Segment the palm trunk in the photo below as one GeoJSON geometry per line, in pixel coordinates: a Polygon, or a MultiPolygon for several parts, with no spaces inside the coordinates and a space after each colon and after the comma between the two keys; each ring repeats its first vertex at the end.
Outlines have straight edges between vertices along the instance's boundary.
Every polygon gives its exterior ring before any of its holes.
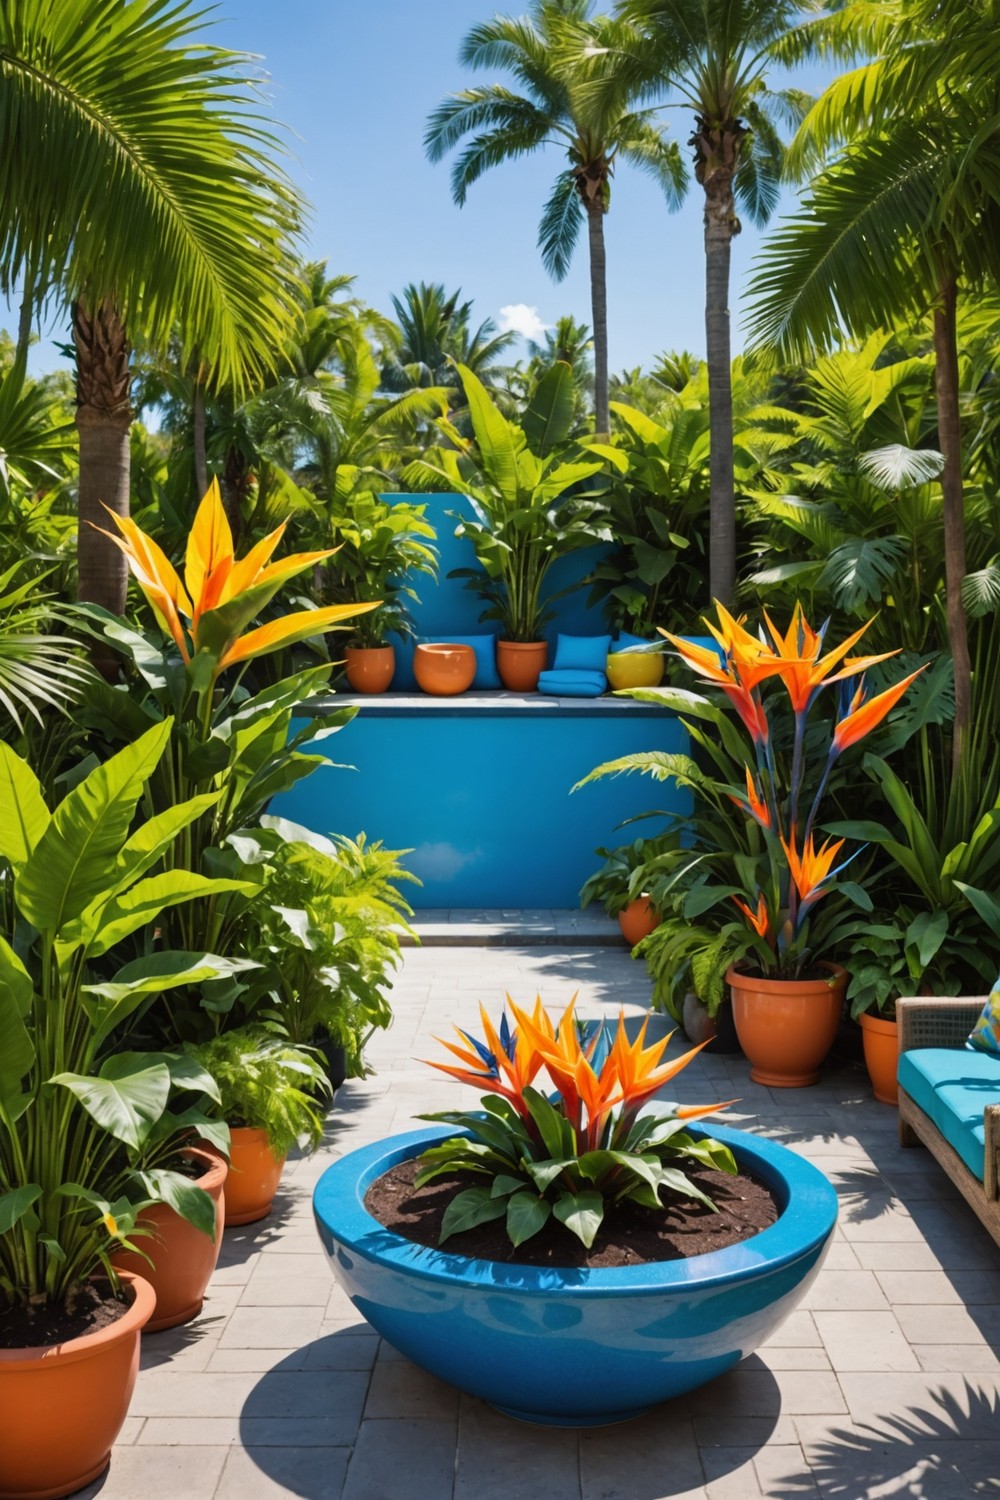
{"type": "Polygon", "coordinates": [[[604,232],[604,208],[603,195],[599,194],[586,202],[588,225],[591,291],[595,370],[595,428],[597,436],[607,436],[610,431],[607,312],[606,255],[604,232]]]}
{"type": "Polygon", "coordinates": [[[731,367],[731,322],[729,306],[731,240],[739,231],[732,186],[745,129],[737,120],[713,128],[699,116],[691,143],[696,148],[696,176],[705,191],[704,236],[706,271],[705,325],[709,397],[710,446],[709,597],[729,606],[734,600],[736,573],[735,505],[731,367]]]}
{"type": "MultiPolygon", "coordinates": [[[[80,452],[78,562],[78,597],[119,614],[124,612],[127,584],[127,565],[121,552],[104,534],[110,523],[106,508],[125,518],[129,513],[130,471],[129,431],[132,419],[130,396],[130,346],[117,307],[108,299],[93,312],[81,300],[73,306],[73,334],[76,351],[77,414],[80,452]]],[[[105,650],[105,663],[97,663],[106,671],[114,658],[105,650]]]]}
{"type": "Polygon", "coordinates": [[[206,444],[206,430],[204,392],[201,382],[196,377],[193,399],[193,447],[196,495],[196,501],[200,501],[208,489],[208,478],[206,444]]]}
{"type": "Polygon", "coordinates": [[[952,758],[953,772],[958,774],[971,715],[971,672],[966,617],[961,595],[961,585],[966,573],[964,510],[956,318],[957,287],[953,276],[947,274],[943,277],[934,318],[935,378],[939,445],[944,461],[941,477],[942,488],[947,626],[954,671],[955,705],[952,758]]]}

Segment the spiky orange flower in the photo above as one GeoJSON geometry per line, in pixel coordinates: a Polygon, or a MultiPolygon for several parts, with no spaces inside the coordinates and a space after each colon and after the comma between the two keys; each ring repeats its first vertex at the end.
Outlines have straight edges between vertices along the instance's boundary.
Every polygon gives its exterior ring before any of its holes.
{"type": "Polygon", "coordinates": [[[822,687],[864,671],[871,665],[897,654],[895,651],[867,657],[848,657],[847,653],[865,633],[872,622],[868,622],[835,648],[822,654],[823,635],[809,625],[800,604],[796,603],[788,630],[783,637],[764,610],[764,617],[775,647],[774,659],[776,675],[780,676],[789,695],[793,710],[798,714],[804,714],[817,691],[822,687]],[[832,667],[843,659],[844,665],[839,672],[829,675],[832,667]]]}
{"type": "Polygon", "coordinates": [[[766,900],[763,893],[758,893],[757,907],[755,912],[746,902],[735,896],[731,898],[746,918],[751,927],[763,938],[767,938],[769,923],[769,914],[766,900]]]}
{"type": "Polygon", "coordinates": [[[184,583],[161,549],[135,522],[108,511],[120,535],[104,532],[124,553],[130,569],[162,628],[172,636],[186,664],[202,651],[214,659],[213,678],[226,667],[326,631],[346,619],[375,608],[379,601],[342,605],[295,612],[243,634],[284,583],[332,554],[336,549],[292,554],[273,564],[270,560],[287,527],[284,521],[240,560],[235,559],[231,529],[222,504],[218,481],[214,478],[199,507],[187,541],[184,583]]]}
{"type": "MultiPolygon", "coordinates": [[[[521,1026],[513,1036],[507,1030],[505,1021],[498,1033],[484,1007],[480,1004],[480,1014],[485,1042],[484,1046],[459,1028],[454,1028],[462,1041],[458,1044],[439,1038],[434,1039],[460,1060],[462,1066],[427,1060],[429,1065],[464,1083],[496,1093],[508,1099],[523,1116],[529,1116],[523,1097],[523,1089],[533,1083],[542,1066],[542,1059],[521,1026]]],[[[519,1014],[508,996],[508,1004],[515,1016],[519,1014]]],[[[536,1004],[536,1010],[541,1010],[540,999],[536,1004]]]]}
{"type": "Polygon", "coordinates": [[[860,685],[851,701],[850,712],[838,722],[833,735],[831,754],[835,756],[865,737],[882,721],[901,698],[911,684],[926,668],[927,664],[876,696],[866,701],[864,683],[860,685]]]}
{"type": "Polygon", "coordinates": [[[802,906],[814,903],[825,893],[819,888],[830,878],[831,870],[837,855],[844,844],[844,839],[826,840],[819,850],[815,849],[812,833],[805,841],[801,854],[797,851],[794,833],[787,842],[782,836],[780,841],[788,862],[789,872],[798,892],[802,906]]]}
{"type": "Polygon", "coordinates": [[[750,814],[761,827],[767,829],[772,826],[771,813],[756,780],[749,767],[746,767],[746,799],[728,793],[730,800],[750,814]]]}

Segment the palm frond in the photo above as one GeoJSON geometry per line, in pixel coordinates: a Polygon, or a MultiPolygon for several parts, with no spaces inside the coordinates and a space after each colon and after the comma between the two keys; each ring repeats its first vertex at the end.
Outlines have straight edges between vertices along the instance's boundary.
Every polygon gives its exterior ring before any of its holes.
{"type": "Polygon", "coordinates": [[[573,252],[577,242],[585,211],[576,188],[574,172],[567,170],[558,175],[543,211],[538,230],[538,244],[545,268],[555,281],[562,281],[568,272],[573,252]]]}
{"type": "Polygon", "coordinates": [[[250,59],[203,41],[203,17],[170,0],[9,0],[0,10],[0,284],[8,290],[27,266],[40,269],[46,282],[59,284],[70,301],[85,295],[92,305],[114,297],[133,335],[164,348],[180,322],[185,355],[198,354],[220,380],[244,384],[252,373],[272,367],[295,306],[294,267],[288,250],[302,219],[302,201],[277,162],[283,148],[268,118],[255,104],[250,59]]]}
{"type": "Polygon", "coordinates": [[[944,467],[944,458],[939,452],[932,450],[913,450],[898,443],[860,455],[858,462],[861,470],[886,489],[897,490],[927,483],[939,477],[944,467]]]}

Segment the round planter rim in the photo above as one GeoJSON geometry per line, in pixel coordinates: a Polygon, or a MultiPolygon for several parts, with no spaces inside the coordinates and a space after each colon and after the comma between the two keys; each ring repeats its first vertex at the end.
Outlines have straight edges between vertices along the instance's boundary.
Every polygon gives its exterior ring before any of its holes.
{"type": "Polygon", "coordinates": [[[894,1017],[890,1017],[865,1011],[859,1015],[858,1021],[863,1029],[867,1029],[884,1034],[897,1031],[897,1023],[894,1017]]]}
{"type": "Polygon", "coordinates": [[[122,1271],[117,1273],[122,1285],[132,1287],[134,1294],[132,1302],[120,1318],[93,1333],[85,1334],[61,1343],[8,1349],[0,1348],[0,1368],[8,1372],[22,1370],[26,1372],[56,1358],[66,1363],[86,1358],[99,1345],[107,1345],[132,1336],[144,1326],[154,1314],[156,1302],[155,1293],[150,1283],[135,1273],[122,1271]]]}
{"type": "Polygon", "coordinates": [[[803,992],[812,989],[817,992],[831,990],[847,978],[847,971],[844,967],[831,961],[819,961],[819,966],[830,970],[830,978],[798,979],[759,977],[749,974],[733,965],[726,971],[725,979],[731,988],[741,987],[774,994],[787,993],[790,988],[803,992]]]}
{"type": "Polygon", "coordinates": [[[778,1144],[731,1128],[716,1126],[709,1132],[691,1127],[692,1134],[710,1135],[731,1147],[739,1162],[760,1174],[770,1187],[795,1200],[795,1213],[787,1213],[787,1200],[776,1223],[746,1241],[718,1250],[681,1259],[614,1268],[558,1268],[490,1261],[416,1243],[386,1228],[365,1209],[363,1199],[370,1184],[394,1166],[415,1156],[432,1142],[462,1133],[449,1126],[437,1126],[391,1136],[347,1153],[325,1170],[314,1191],[313,1208],[322,1230],[326,1226],[344,1248],[370,1261],[393,1265],[408,1274],[431,1281],[471,1287],[516,1288],[519,1294],[548,1296],[557,1284],[571,1297],[642,1294],[653,1288],[723,1285],[741,1281],[756,1270],[792,1263],[825,1242],[837,1218],[837,1196],[831,1184],[814,1165],[778,1144]]]}

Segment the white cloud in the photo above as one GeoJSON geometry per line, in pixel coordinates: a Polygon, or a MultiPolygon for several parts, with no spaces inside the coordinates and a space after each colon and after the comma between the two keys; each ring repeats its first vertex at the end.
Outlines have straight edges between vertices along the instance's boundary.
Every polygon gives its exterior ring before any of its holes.
{"type": "Polygon", "coordinates": [[[524,338],[533,342],[541,342],[549,326],[542,321],[537,307],[521,303],[503,306],[499,311],[499,332],[514,332],[524,338]]]}

